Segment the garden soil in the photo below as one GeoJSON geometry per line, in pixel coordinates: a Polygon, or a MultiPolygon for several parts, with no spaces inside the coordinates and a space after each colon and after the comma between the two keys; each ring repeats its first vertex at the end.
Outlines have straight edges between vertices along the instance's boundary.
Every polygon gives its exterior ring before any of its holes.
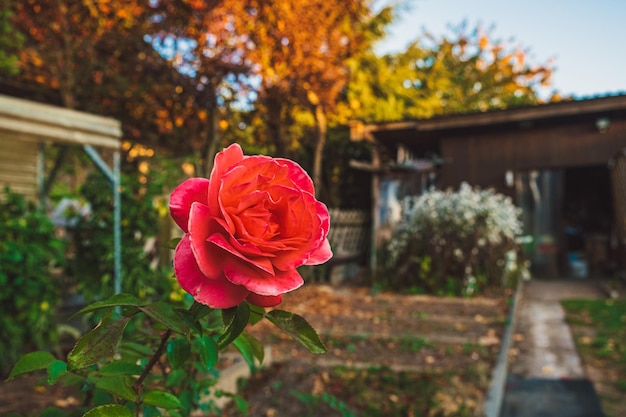
{"type": "MultiPolygon", "coordinates": [[[[436,297],[423,295],[373,294],[369,288],[348,286],[307,285],[301,289],[286,295],[280,308],[303,316],[318,332],[328,348],[328,353],[321,355],[312,354],[264,320],[251,327],[250,332],[271,348],[271,364],[259,370],[242,388],[241,394],[249,403],[248,416],[349,416],[348,410],[357,414],[369,406],[367,398],[373,399],[382,410],[404,410],[385,415],[425,415],[480,415],[507,317],[510,294],[471,298],[436,297]],[[415,405],[415,398],[421,396],[429,402],[415,405]],[[369,381],[357,389],[357,381],[369,381]]],[[[35,376],[0,384],[0,416],[12,412],[36,414],[46,406],[75,407],[77,400],[71,391],[44,383],[34,387],[35,376]]],[[[225,417],[238,415],[233,406],[224,412],[225,417]]]]}

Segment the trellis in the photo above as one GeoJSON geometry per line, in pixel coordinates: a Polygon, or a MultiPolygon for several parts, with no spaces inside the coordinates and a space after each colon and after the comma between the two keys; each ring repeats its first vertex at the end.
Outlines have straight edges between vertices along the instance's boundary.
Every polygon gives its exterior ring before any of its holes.
{"type": "Polygon", "coordinates": [[[330,278],[331,282],[343,280],[349,274],[345,270],[348,265],[364,257],[367,253],[370,233],[370,218],[367,211],[357,210],[344,210],[335,208],[329,210],[331,225],[328,236],[329,241],[333,250],[333,257],[329,263],[332,269],[330,278]]]}

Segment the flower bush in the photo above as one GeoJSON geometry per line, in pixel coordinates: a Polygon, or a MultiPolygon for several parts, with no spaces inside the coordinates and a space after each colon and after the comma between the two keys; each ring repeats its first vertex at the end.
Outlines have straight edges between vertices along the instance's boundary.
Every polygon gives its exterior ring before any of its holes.
{"type": "Polygon", "coordinates": [[[54,347],[58,339],[55,320],[56,310],[60,300],[59,281],[53,274],[53,268],[60,266],[64,261],[64,242],[54,237],[54,227],[43,212],[19,195],[12,192],[7,187],[0,205],[0,374],[4,375],[25,349],[54,347]]]}
{"type": "MultiPolygon", "coordinates": [[[[171,215],[186,233],[176,244],[174,267],[177,280],[187,292],[180,303],[168,298],[154,302],[126,293],[117,294],[84,307],[75,316],[91,315],[99,319],[98,325],[80,338],[64,360],[44,351],[31,352],[20,359],[11,370],[9,380],[31,372],[46,371],[48,384],[74,385],[83,396],[80,409],[72,413],[89,417],[188,416],[194,411],[215,411],[214,405],[207,400],[209,392],[215,396],[226,395],[215,390],[220,352],[233,345],[251,368],[263,361],[264,346],[244,330],[265,318],[314,353],[324,353],[326,348],[312,327],[301,316],[279,309],[265,310],[264,306],[279,304],[283,293],[302,286],[302,280],[295,269],[302,265],[314,265],[325,261],[332,255],[326,237],[330,225],[326,207],[315,199],[313,185],[307,174],[292,161],[261,156],[244,156],[239,145],[234,145],[217,154],[211,179],[192,178],[176,188],[171,197],[171,215]]],[[[45,415],[64,415],[60,409],[43,411],[45,415]]]]}
{"type": "Polygon", "coordinates": [[[512,269],[507,263],[507,254],[518,249],[514,239],[523,231],[519,218],[520,210],[514,206],[509,198],[490,190],[474,189],[464,182],[456,192],[449,191],[431,190],[417,197],[407,197],[402,201],[403,219],[388,246],[385,266],[389,271],[390,285],[396,288],[421,292],[456,295],[471,295],[487,287],[500,287],[507,268],[512,269]]]}

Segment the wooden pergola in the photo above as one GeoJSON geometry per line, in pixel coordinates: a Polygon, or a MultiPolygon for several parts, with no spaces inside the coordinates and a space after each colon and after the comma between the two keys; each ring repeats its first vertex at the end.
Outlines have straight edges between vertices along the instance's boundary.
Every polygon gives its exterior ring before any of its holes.
{"type": "Polygon", "coordinates": [[[114,251],[114,293],[121,292],[121,209],[120,186],[120,141],[122,134],[121,123],[117,120],[4,95],[0,95],[0,187],[9,186],[13,192],[20,194],[33,201],[44,201],[48,185],[55,178],[45,178],[43,145],[47,143],[81,146],[94,163],[103,173],[111,183],[114,207],[114,225],[112,230],[114,251]],[[112,166],[107,165],[96,148],[113,150],[112,166]]]}

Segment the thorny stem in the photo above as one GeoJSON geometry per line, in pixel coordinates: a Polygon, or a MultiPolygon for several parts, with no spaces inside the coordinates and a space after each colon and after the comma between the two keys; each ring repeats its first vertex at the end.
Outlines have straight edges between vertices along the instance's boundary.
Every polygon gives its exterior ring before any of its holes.
{"type": "MultiPolygon", "coordinates": [[[[145,379],[150,373],[152,369],[158,362],[165,350],[168,340],[172,333],[170,329],[169,329],[162,335],[160,343],[157,349],[149,361],[141,374],[134,384],[133,387],[138,396],[139,396],[141,385],[145,379]]],[[[136,415],[139,416],[140,410],[139,412],[140,407],[137,405],[136,411],[136,415]]]]}

